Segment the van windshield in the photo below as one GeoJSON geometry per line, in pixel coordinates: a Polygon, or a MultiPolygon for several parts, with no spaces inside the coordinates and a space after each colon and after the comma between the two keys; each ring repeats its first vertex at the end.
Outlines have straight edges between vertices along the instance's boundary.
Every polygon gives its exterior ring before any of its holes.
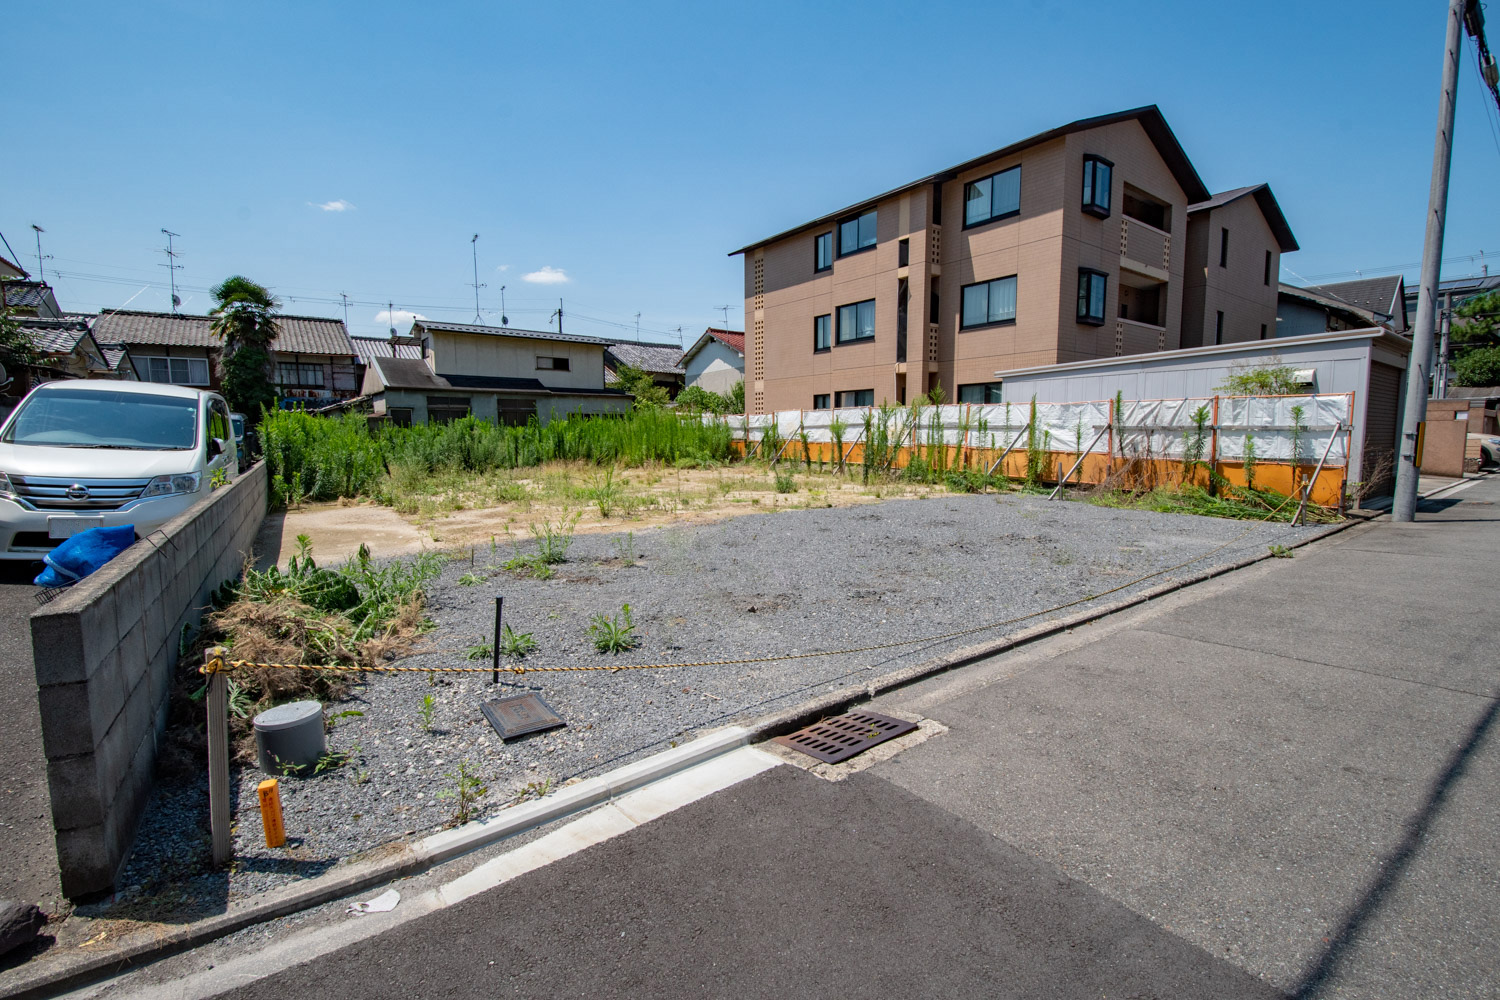
{"type": "Polygon", "coordinates": [[[56,389],[33,393],[22,405],[2,437],[6,443],[37,446],[145,450],[184,450],[196,447],[198,406],[196,399],[127,392],[56,389]]]}

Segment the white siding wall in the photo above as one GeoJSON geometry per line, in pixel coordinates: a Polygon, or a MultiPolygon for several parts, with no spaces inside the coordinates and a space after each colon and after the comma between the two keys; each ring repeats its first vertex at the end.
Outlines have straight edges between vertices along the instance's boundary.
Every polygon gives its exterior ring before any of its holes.
{"type": "Polygon", "coordinates": [[[716,340],[708,344],[685,365],[686,385],[695,385],[711,392],[728,392],[736,382],[744,378],[744,358],[723,343],[716,340]]]}

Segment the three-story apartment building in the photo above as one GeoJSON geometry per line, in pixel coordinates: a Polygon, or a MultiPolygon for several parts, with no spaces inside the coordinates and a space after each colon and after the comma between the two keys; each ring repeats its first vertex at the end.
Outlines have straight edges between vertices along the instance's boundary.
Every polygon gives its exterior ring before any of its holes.
{"type": "MultiPolygon", "coordinates": [[[[736,250],[745,257],[747,411],[752,413],[906,401],[941,384],[950,402],[998,401],[995,371],[1181,348],[1189,207],[1211,200],[1207,190],[1158,109],[1153,106],[1069,123],[736,250]]],[[[1268,287],[1269,314],[1275,316],[1275,283],[1268,287]]]]}

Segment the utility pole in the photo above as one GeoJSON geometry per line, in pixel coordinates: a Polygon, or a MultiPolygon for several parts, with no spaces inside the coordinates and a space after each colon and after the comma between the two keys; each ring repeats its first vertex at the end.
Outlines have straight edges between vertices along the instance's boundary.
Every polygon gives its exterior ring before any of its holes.
{"type": "Polygon", "coordinates": [[[1451,290],[1445,293],[1440,325],[1440,345],[1435,370],[1434,397],[1438,399],[1446,399],[1449,367],[1448,360],[1450,345],[1450,333],[1452,298],[1451,290]]]}
{"type": "Polygon", "coordinates": [[[478,282],[477,271],[477,240],[480,234],[474,234],[471,240],[471,248],[473,260],[473,287],[475,291],[475,302],[476,306],[475,325],[482,325],[480,306],[479,290],[486,286],[478,282]]]}
{"type": "Polygon", "coordinates": [[[40,283],[45,284],[44,263],[44,259],[51,259],[51,255],[43,255],[40,240],[40,236],[45,230],[36,224],[32,224],[31,227],[34,231],[36,236],[38,267],[38,279],[40,283]]]}
{"type": "Polygon", "coordinates": [[[176,258],[180,255],[174,250],[173,239],[180,235],[163,228],[159,231],[167,237],[167,247],[163,252],[167,258],[166,263],[158,266],[165,266],[169,271],[169,277],[171,293],[171,313],[175,315],[180,304],[180,300],[175,290],[175,272],[183,266],[176,264],[176,258]]]}
{"type": "Polygon", "coordinates": [[[1413,346],[1409,359],[1405,404],[1398,449],[1396,485],[1392,509],[1393,522],[1410,522],[1414,520],[1418,488],[1416,452],[1418,430],[1425,418],[1429,389],[1427,366],[1432,358],[1437,287],[1439,282],[1452,151],[1452,140],[1462,28],[1467,10],[1472,4],[1474,16],[1482,19],[1476,0],[1450,0],[1447,21],[1440,106],[1437,124],[1413,346]]]}
{"type": "Polygon", "coordinates": [[[557,321],[558,331],[559,335],[563,333],[563,301],[560,297],[558,309],[549,318],[549,324],[554,317],[557,321]]]}

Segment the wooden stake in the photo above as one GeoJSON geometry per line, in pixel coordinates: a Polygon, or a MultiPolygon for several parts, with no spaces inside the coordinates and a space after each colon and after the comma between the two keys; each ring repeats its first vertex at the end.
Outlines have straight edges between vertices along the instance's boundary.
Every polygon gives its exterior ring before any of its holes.
{"type": "Polygon", "coordinates": [[[213,862],[216,867],[224,865],[232,855],[230,816],[227,673],[224,668],[224,658],[227,652],[224,647],[213,647],[205,652],[205,664],[208,674],[207,723],[209,771],[210,820],[213,862]]]}

